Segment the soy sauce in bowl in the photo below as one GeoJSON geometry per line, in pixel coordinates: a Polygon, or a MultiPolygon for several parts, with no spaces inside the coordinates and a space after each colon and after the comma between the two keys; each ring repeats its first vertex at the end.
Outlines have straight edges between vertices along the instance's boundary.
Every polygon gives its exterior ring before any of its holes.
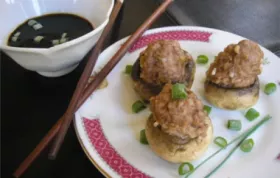
{"type": "Polygon", "coordinates": [[[94,29],[91,23],[87,20],[79,16],[72,14],[60,13],[55,14],[49,14],[33,18],[27,20],[16,28],[11,34],[8,39],[7,44],[9,46],[15,47],[34,48],[47,48],[55,46],[77,38],[82,36],[88,33],[94,29]]]}

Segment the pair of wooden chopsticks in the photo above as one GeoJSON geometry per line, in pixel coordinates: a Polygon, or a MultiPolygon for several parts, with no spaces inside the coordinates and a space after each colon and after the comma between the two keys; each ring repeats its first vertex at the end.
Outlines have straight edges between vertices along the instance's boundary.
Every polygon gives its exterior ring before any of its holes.
{"type": "Polygon", "coordinates": [[[109,21],[96,45],[95,49],[94,49],[82,75],[79,81],[73,96],[71,100],[68,108],[64,115],[58,121],[36,147],[31,153],[23,162],[15,172],[13,175],[16,177],[20,177],[42,151],[57,134],[56,139],[50,153],[49,158],[55,159],[61,145],[66,134],[70,124],[72,120],[73,115],[78,108],[83,104],[92,93],[100,84],[120,60],[136,41],[152,24],[166,9],[173,0],[165,0],[156,10],[136,31],[133,35],[128,38],[128,39],[117,52],[103,68],[95,77],[94,79],[84,91],[84,89],[90,76],[94,66],[104,44],[105,39],[111,28],[115,20],[122,5],[123,0],[118,0],[113,10],[109,21]]]}

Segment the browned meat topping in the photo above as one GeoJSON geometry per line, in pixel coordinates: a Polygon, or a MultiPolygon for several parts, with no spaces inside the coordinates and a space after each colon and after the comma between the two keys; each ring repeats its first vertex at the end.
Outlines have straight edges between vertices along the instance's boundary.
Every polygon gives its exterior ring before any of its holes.
{"type": "Polygon", "coordinates": [[[207,78],[212,82],[221,86],[227,87],[238,88],[242,88],[247,87],[251,85],[255,82],[256,78],[261,72],[261,68],[262,60],[264,56],[258,44],[248,40],[243,40],[236,44],[232,44],[226,47],[223,52],[220,52],[213,63],[211,65],[207,72],[207,78]]]}
{"type": "Polygon", "coordinates": [[[187,89],[186,88],[188,96],[187,99],[177,100],[172,100],[171,92],[172,88],[172,84],[166,84],[160,94],[150,99],[151,105],[151,110],[153,114],[153,118],[156,120],[155,125],[160,125],[162,130],[170,135],[176,136],[185,139],[191,139],[195,138],[199,136],[206,136],[206,132],[209,126],[205,123],[206,114],[203,109],[203,103],[198,99],[194,93],[187,89]]]}
{"type": "Polygon", "coordinates": [[[159,40],[148,45],[147,49],[141,53],[140,58],[141,73],[140,76],[145,82],[155,84],[164,84],[170,82],[181,82],[183,83],[186,79],[186,64],[193,58],[188,53],[181,49],[180,45],[177,41],[165,40],[159,40]]]}

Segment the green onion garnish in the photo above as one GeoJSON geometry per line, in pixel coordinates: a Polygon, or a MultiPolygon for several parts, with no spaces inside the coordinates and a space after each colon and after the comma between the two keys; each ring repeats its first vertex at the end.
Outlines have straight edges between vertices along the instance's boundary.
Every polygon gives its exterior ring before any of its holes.
{"type": "Polygon", "coordinates": [[[33,26],[34,31],[35,30],[39,30],[39,29],[43,28],[42,24],[38,23],[34,25],[33,26]]]}
{"type": "Polygon", "coordinates": [[[125,73],[127,74],[131,74],[132,72],[132,65],[127,65],[125,69],[125,73]]]}
{"type": "Polygon", "coordinates": [[[205,55],[199,55],[197,58],[196,62],[199,64],[206,64],[208,61],[208,57],[205,55]]]}
{"type": "MultiPolygon", "coordinates": [[[[228,143],[226,147],[225,148],[221,148],[204,160],[197,166],[193,169],[194,170],[190,172],[184,177],[186,178],[196,171],[196,170],[204,164],[209,160],[218,154],[218,153],[227,148],[227,146],[231,145],[232,144],[238,140],[242,139],[242,141],[244,140],[257,130],[257,129],[267,121],[271,119],[271,115],[270,117],[269,115],[264,118],[258,123],[245,132],[240,135],[228,143]]],[[[230,155],[228,155],[227,158],[210,173],[206,176],[209,177],[221,167],[224,162],[228,159],[230,155]]],[[[239,145],[235,148],[237,149],[239,146],[239,145]]]]}
{"type": "MultiPolygon", "coordinates": [[[[233,140],[227,145],[229,145],[238,140],[241,139],[241,140],[231,151],[223,161],[212,171],[207,175],[206,174],[205,178],[208,178],[218,170],[230,157],[234,152],[244,141],[245,140],[253,133],[262,125],[273,117],[269,116],[271,115],[268,115],[265,117],[258,123],[254,126],[250,128],[250,129],[233,140]]],[[[201,166],[201,164],[206,162],[208,160],[214,156],[224,148],[222,148],[216,152],[209,157],[198,166],[201,166]]],[[[196,167],[194,170],[197,169],[196,167]]]]}
{"type": "MultiPolygon", "coordinates": [[[[258,123],[245,132],[238,136],[236,138],[229,142],[225,148],[221,148],[204,160],[197,166],[193,169],[194,170],[190,172],[184,177],[186,178],[196,171],[196,170],[208,161],[218,154],[218,153],[227,148],[227,146],[231,145],[232,144],[238,140],[243,139],[241,140],[245,139],[244,140],[257,130],[257,129],[267,121],[271,119],[271,115],[270,117],[269,115],[264,118],[258,123]]],[[[226,160],[224,160],[221,164],[216,167],[211,173],[206,176],[209,177],[215,172],[219,169],[226,160]]],[[[230,155],[226,158],[227,159],[228,159],[230,155]]],[[[239,146],[236,147],[236,148],[237,149],[239,146]]]]}
{"type": "Polygon", "coordinates": [[[132,106],[132,111],[135,113],[137,113],[145,109],[146,107],[146,105],[141,101],[139,100],[135,102],[132,106]]]}
{"type": "Polygon", "coordinates": [[[269,95],[276,91],[276,84],[274,83],[269,83],[265,85],[265,87],[264,92],[268,95],[269,95]]]}
{"type": "Polygon", "coordinates": [[[190,163],[186,162],[187,163],[182,163],[179,167],[178,169],[179,175],[184,175],[188,173],[193,171],[194,170],[194,166],[190,163]],[[187,171],[186,168],[186,167],[188,167],[187,171]]]}
{"type": "Polygon", "coordinates": [[[38,22],[32,19],[28,21],[28,25],[31,26],[33,26],[38,23],[38,22]]]}
{"type": "Polygon", "coordinates": [[[214,143],[219,146],[219,147],[224,148],[227,146],[227,140],[225,138],[218,136],[220,137],[216,137],[214,140],[214,143]]]}
{"type": "Polygon", "coordinates": [[[140,143],[145,144],[147,145],[148,143],[145,132],[145,129],[144,129],[140,131],[140,143]]]}
{"type": "Polygon", "coordinates": [[[265,65],[270,63],[271,62],[267,59],[269,58],[265,58],[264,57],[263,62],[262,64],[265,65]]]}
{"type": "Polygon", "coordinates": [[[252,121],[258,117],[260,116],[258,115],[260,115],[258,111],[257,112],[254,108],[250,108],[247,112],[245,116],[249,121],[252,121]]]}
{"type": "Polygon", "coordinates": [[[22,32],[17,32],[12,36],[17,37],[19,37],[21,33],[22,32]]]}
{"type": "Polygon", "coordinates": [[[241,121],[239,120],[228,120],[228,126],[227,124],[228,129],[237,131],[241,130],[242,124],[241,126],[241,121]]]}
{"type": "Polygon", "coordinates": [[[176,83],[178,84],[174,84],[172,87],[172,99],[183,99],[187,98],[187,94],[185,88],[186,86],[184,84],[176,83]]]}
{"type": "Polygon", "coordinates": [[[212,108],[210,106],[206,105],[204,105],[203,110],[207,112],[208,116],[210,113],[212,108]]]}
{"type": "Polygon", "coordinates": [[[250,152],[252,149],[254,145],[254,143],[253,139],[248,139],[244,141],[243,141],[241,145],[240,144],[240,149],[244,152],[250,152]]]}

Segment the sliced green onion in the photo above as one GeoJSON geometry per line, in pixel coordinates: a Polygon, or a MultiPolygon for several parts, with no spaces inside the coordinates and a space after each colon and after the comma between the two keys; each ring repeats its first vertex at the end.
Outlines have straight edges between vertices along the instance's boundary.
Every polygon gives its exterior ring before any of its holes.
{"type": "Polygon", "coordinates": [[[34,31],[35,30],[38,30],[44,27],[39,23],[38,23],[34,25],[33,26],[34,31]]]}
{"type": "Polygon", "coordinates": [[[199,64],[206,64],[208,61],[208,57],[205,55],[199,55],[197,58],[196,62],[199,64]]]}
{"type": "Polygon", "coordinates": [[[68,41],[68,38],[63,38],[61,39],[60,39],[59,43],[60,41],[60,44],[64,43],[68,41]]]}
{"type": "Polygon", "coordinates": [[[215,144],[222,148],[225,148],[227,145],[227,140],[224,138],[219,136],[215,138],[214,141],[215,144]]]}
{"type": "Polygon", "coordinates": [[[29,20],[28,23],[29,26],[33,26],[33,25],[37,24],[37,21],[33,20],[29,20]]]}
{"type": "Polygon", "coordinates": [[[208,116],[210,113],[212,108],[210,106],[206,105],[204,105],[203,110],[207,112],[208,116]]]}
{"type": "Polygon", "coordinates": [[[265,87],[264,92],[268,95],[269,95],[276,91],[276,84],[274,83],[269,83],[265,85],[265,87]]]}
{"type": "Polygon", "coordinates": [[[179,175],[184,175],[188,173],[193,171],[194,170],[194,166],[190,163],[186,162],[187,163],[183,163],[179,166],[178,171],[179,175]],[[187,169],[186,171],[186,167],[188,167],[187,169]]]}
{"type": "Polygon", "coordinates": [[[176,83],[178,84],[174,84],[172,87],[172,99],[183,99],[187,98],[187,94],[185,88],[186,86],[184,84],[176,83]]]}
{"type": "Polygon", "coordinates": [[[17,32],[12,36],[16,37],[20,36],[21,32],[17,32]]]}
{"type": "Polygon", "coordinates": [[[132,70],[133,66],[131,65],[127,65],[125,69],[125,73],[127,74],[131,74],[132,72],[132,70]]]}
{"type": "Polygon", "coordinates": [[[13,42],[16,42],[18,38],[19,37],[13,36],[12,39],[13,42]]]}
{"type": "Polygon", "coordinates": [[[244,141],[243,141],[241,145],[240,144],[240,149],[244,152],[250,152],[252,149],[254,145],[254,143],[253,139],[248,139],[244,141]]]}
{"type": "Polygon", "coordinates": [[[61,38],[65,38],[67,35],[67,33],[63,33],[61,37],[61,38]]]}
{"type": "Polygon", "coordinates": [[[132,111],[135,113],[137,113],[145,109],[146,107],[146,105],[141,101],[139,100],[135,102],[132,106],[132,111]]]}
{"type": "Polygon", "coordinates": [[[56,40],[52,40],[52,43],[54,46],[59,44],[59,40],[58,39],[56,40]]]}
{"type": "Polygon", "coordinates": [[[140,143],[145,144],[149,144],[146,137],[145,130],[146,129],[144,129],[140,131],[140,143]]]}
{"type": "MultiPolygon", "coordinates": [[[[205,178],[208,178],[214,174],[219,168],[223,166],[223,165],[231,156],[243,142],[245,140],[253,133],[262,125],[273,117],[269,116],[271,115],[268,115],[265,117],[258,123],[254,126],[252,127],[247,131],[237,137],[228,144],[229,145],[230,145],[234,142],[240,139],[242,140],[230,151],[230,152],[227,156],[215,169],[205,176],[205,178]]],[[[222,148],[216,152],[209,157],[201,163],[195,168],[193,172],[199,167],[206,162],[216,155],[222,150],[225,148],[222,148]]]]}
{"type": "Polygon", "coordinates": [[[242,125],[240,120],[228,120],[228,126],[227,124],[228,129],[237,131],[241,130],[242,125]]]}
{"type": "Polygon", "coordinates": [[[271,62],[267,59],[269,58],[264,58],[262,64],[265,65],[270,63],[271,62]]]}
{"type": "Polygon", "coordinates": [[[36,36],[33,40],[35,41],[33,42],[40,43],[41,41],[42,39],[43,41],[44,37],[45,36],[36,36]]]}
{"type": "MultiPolygon", "coordinates": [[[[248,137],[253,133],[261,126],[266,122],[272,118],[270,115],[268,115],[265,117],[259,122],[255,125],[253,126],[245,132],[241,134],[232,140],[227,144],[227,146],[231,145],[237,141],[237,140],[244,139],[244,140],[248,137]]],[[[196,171],[197,169],[203,165],[208,161],[214,157],[223,150],[228,147],[224,147],[226,148],[221,148],[208,157],[204,160],[198,165],[195,167],[193,171],[188,173],[185,177],[186,178],[196,171]]],[[[228,155],[223,161],[223,162],[218,165],[214,170],[207,175],[207,177],[209,177],[219,169],[224,163],[228,158],[229,160],[230,155],[228,155]]],[[[239,147],[237,146],[236,145],[235,150],[239,147]]],[[[233,152],[233,151],[234,150],[230,151],[233,152]]]]}
{"type": "Polygon", "coordinates": [[[260,116],[258,115],[260,115],[258,111],[257,112],[254,108],[250,108],[247,112],[245,116],[249,121],[252,121],[258,117],[260,116]]]}

